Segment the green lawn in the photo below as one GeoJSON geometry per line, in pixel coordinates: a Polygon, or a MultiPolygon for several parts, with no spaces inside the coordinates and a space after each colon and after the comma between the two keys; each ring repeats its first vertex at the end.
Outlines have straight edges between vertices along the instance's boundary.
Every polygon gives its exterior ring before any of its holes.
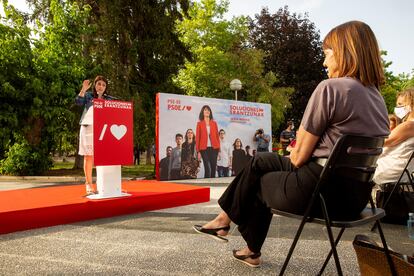
{"type": "Polygon", "coordinates": [[[122,176],[137,177],[149,176],[154,174],[154,165],[147,165],[143,164],[145,165],[124,166],[122,166],[122,176]]]}
{"type": "Polygon", "coordinates": [[[72,169],[74,164],[73,162],[54,162],[53,167],[50,169],[53,170],[68,169],[72,169]]]}
{"type": "MultiPolygon", "coordinates": [[[[77,176],[75,175],[83,176],[83,169],[73,169],[74,162],[55,162],[50,170],[45,174],[51,176],[77,176]]],[[[122,177],[139,177],[154,178],[154,165],[150,165],[142,164],[144,165],[122,166],[122,177]]],[[[94,175],[96,175],[95,168],[94,170],[94,175]]]]}

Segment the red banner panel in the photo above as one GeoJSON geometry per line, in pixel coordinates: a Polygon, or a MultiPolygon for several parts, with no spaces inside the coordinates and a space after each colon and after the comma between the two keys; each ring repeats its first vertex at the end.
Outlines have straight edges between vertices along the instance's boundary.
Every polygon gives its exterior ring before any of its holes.
{"type": "Polygon", "coordinates": [[[94,163],[96,166],[115,165],[133,165],[133,102],[124,102],[122,101],[94,99],[94,114],[94,163]]]}

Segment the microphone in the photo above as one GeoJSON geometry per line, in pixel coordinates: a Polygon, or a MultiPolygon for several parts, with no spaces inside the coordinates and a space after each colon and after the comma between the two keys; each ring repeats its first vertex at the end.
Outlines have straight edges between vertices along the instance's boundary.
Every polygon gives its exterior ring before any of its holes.
{"type": "Polygon", "coordinates": [[[122,100],[120,98],[110,95],[107,94],[105,97],[110,100],[122,100]]]}

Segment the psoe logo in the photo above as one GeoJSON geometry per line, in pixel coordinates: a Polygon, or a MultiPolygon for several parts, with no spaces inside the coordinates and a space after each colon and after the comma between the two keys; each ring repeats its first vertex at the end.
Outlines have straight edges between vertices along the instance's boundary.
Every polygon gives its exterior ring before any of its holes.
{"type": "Polygon", "coordinates": [[[169,110],[182,111],[186,110],[191,112],[192,106],[184,105],[182,105],[180,100],[176,99],[168,99],[167,102],[167,109],[169,110]]]}

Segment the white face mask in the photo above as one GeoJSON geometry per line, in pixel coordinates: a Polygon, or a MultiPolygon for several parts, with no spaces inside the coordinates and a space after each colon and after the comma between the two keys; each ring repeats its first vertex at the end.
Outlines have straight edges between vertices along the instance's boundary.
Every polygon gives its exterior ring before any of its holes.
{"type": "Polygon", "coordinates": [[[403,119],[407,114],[411,112],[411,110],[410,106],[403,106],[399,107],[395,107],[394,110],[395,115],[400,119],[403,119]]]}

